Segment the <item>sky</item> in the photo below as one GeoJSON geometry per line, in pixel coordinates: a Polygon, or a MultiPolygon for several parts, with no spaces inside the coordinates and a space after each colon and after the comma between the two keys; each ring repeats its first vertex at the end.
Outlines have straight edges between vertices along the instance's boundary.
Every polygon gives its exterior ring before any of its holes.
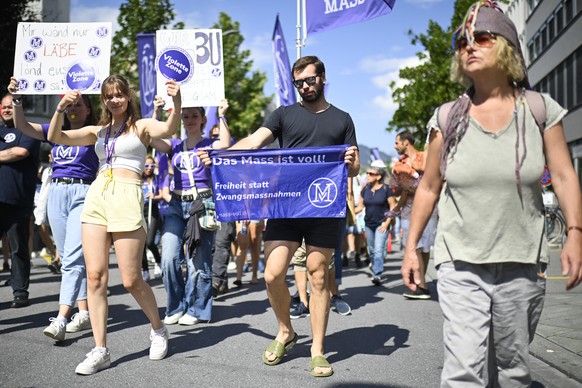
{"type": "MultiPolygon", "coordinates": [[[[337,107],[349,113],[354,121],[358,143],[377,148],[391,155],[396,155],[393,147],[395,135],[385,130],[397,106],[392,100],[389,85],[391,81],[399,82],[398,73],[401,68],[418,64],[416,53],[423,47],[411,45],[408,30],[423,34],[427,29],[430,18],[444,27],[448,27],[453,11],[454,0],[396,0],[392,13],[375,19],[307,36],[305,46],[301,48],[301,55],[316,55],[325,63],[327,84],[326,99],[337,107]]],[[[219,12],[225,12],[235,21],[239,21],[241,33],[245,40],[241,48],[250,50],[254,69],[267,73],[267,82],[264,88],[265,95],[274,95],[275,91],[273,70],[272,37],[276,17],[279,13],[291,64],[297,59],[295,40],[297,32],[297,8],[295,0],[174,0],[175,22],[182,21],[187,29],[200,28],[209,28],[218,21],[219,12]]],[[[122,0],[71,0],[70,22],[86,22],[109,21],[118,29],[117,18],[122,0]]]]}

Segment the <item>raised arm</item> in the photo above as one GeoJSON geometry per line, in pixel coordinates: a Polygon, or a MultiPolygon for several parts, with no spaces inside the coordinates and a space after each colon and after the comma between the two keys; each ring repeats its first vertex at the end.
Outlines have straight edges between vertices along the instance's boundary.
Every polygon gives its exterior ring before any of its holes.
{"type": "Polygon", "coordinates": [[[552,179],[552,183],[567,224],[567,239],[561,254],[562,272],[563,276],[570,275],[566,285],[566,289],[572,289],[582,282],[582,201],[579,181],[571,162],[570,154],[568,149],[561,122],[545,131],[544,136],[544,142],[545,154],[552,179]]]}
{"type": "Polygon", "coordinates": [[[97,137],[98,126],[88,126],[73,130],[62,131],[63,121],[63,116],[67,108],[71,105],[76,104],[81,97],[81,93],[77,90],[66,92],[57,106],[57,108],[51,120],[48,132],[48,140],[57,144],[76,146],[90,145],[95,144],[97,137]]]}
{"type": "Polygon", "coordinates": [[[164,122],[149,118],[139,120],[139,125],[143,125],[143,127],[148,134],[150,138],[155,139],[167,138],[176,133],[179,127],[181,119],[180,117],[181,107],[181,99],[180,86],[173,80],[166,81],[166,90],[168,95],[172,97],[174,106],[166,121],[164,122]]]}
{"type": "Polygon", "coordinates": [[[13,98],[13,102],[14,114],[13,118],[15,127],[16,128],[28,136],[34,139],[41,140],[45,140],[41,125],[34,123],[30,123],[26,120],[23,109],[22,103],[20,100],[21,97],[18,93],[19,91],[17,79],[11,76],[10,82],[8,87],[8,91],[12,94],[13,98]]]}
{"type": "Polygon", "coordinates": [[[219,107],[218,106],[219,124],[220,133],[219,140],[212,143],[212,148],[217,149],[223,149],[228,148],[231,144],[231,136],[230,132],[225,115],[225,114],[229,107],[228,100],[223,99],[219,107]]]}
{"type": "Polygon", "coordinates": [[[165,104],[165,102],[161,96],[156,95],[153,102],[154,107],[151,119],[152,118],[157,120],[159,118],[160,112],[160,108],[162,108],[165,104]]]}

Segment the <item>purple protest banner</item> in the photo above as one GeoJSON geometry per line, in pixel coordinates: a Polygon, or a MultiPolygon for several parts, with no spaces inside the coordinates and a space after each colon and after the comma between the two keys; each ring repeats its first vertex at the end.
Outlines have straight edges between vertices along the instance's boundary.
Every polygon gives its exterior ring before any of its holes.
{"type": "Polygon", "coordinates": [[[272,40],[273,42],[274,67],[275,83],[279,104],[283,106],[291,105],[296,103],[296,99],[295,90],[292,83],[292,78],[290,64],[286,45],[278,14],[277,16],[272,40]]]}
{"type": "Polygon", "coordinates": [[[385,15],[391,12],[394,6],[395,0],[352,0],[348,1],[342,0],[304,0],[304,6],[306,22],[306,30],[307,34],[317,33],[347,25],[361,22],[385,15]]]}
{"type": "Polygon", "coordinates": [[[211,159],[212,186],[216,207],[217,218],[221,221],[286,218],[319,218],[323,217],[342,218],[346,216],[347,169],[344,159],[347,145],[285,149],[239,150],[210,150],[211,159]]]}
{"type": "Polygon", "coordinates": [[[205,113],[207,120],[207,122],[203,131],[203,137],[208,138],[210,137],[210,131],[213,126],[217,124],[218,124],[218,120],[217,111],[218,107],[214,106],[205,106],[205,113]]]}
{"type": "Polygon", "coordinates": [[[153,104],[156,93],[156,81],[155,60],[156,56],[155,43],[155,34],[140,34],[136,35],[138,46],[138,67],[140,94],[141,112],[143,118],[151,118],[154,110],[154,104],[153,104]]]}

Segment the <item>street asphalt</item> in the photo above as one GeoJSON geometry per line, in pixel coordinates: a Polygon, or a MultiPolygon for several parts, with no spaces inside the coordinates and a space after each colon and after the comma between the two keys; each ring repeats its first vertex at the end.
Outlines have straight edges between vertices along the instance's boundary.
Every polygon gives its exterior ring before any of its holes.
{"type": "MultiPolygon", "coordinates": [[[[401,296],[404,291],[400,275],[401,254],[396,252],[387,256],[382,287],[373,287],[368,269],[357,269],[352,261],[344,271],[342,294],[353,310],[350,316],[340,316],[331,310],[326,339],[326,355],[335,372],[331,378],[315,378],[309,375],[310,318],[294,319],[293,324],[300,338],[298,343],[277,366],[266,366],[261,359],[262,352],[276,334],[276,321],[267,299],[263,280],[257,285],[249,284],[250,274],[245,274],[243,288],[232,288],[233,272],[230,276],[231,291],[214,302],[212,322],[193,326],[168,326],[171,333],[168,356],[162,361],[148,360],[149,328],[147,320],[137,304],[121,285],[115,254],[111,254],[108,340],[112,361],[111,368],[90,376],[77,376],[73,370],[94,345],[90,331],[69,334],[63,343],[56,343],[41,333],[57,311],[60,276],[51,274],[42,259],[34,259],[30,287],[31,306],[19,309],[10,308],[12,293],[10,287],[0,287],[0,387],[109,387],[128,386],[287,387],[310,386],[333,387],[438,387],[442,363],[442,321],[436,289],[436,280],[429,285],[433,297],[427,301],[408,301],[401,296]]],[[[564,291],[565,280],[560,276],[559,253],[554,251],[548,273],[548,289],[544,312],[530,352],[534,387],[582,388],[582,287],[568,292],[564,291]]],[[[160,314],[164,316],[165,294],[161,279],[150,282],[158,301],[160,314]]],[[[287,274],[291,292],[295,291],[292,270],[287,274]]],[[[0,273],[0,285],[10,276],[0,273]]]]}

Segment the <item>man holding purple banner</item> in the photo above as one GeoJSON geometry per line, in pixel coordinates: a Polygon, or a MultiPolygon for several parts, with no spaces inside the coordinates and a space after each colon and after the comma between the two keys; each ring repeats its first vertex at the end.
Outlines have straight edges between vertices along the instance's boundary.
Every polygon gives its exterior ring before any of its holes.
{"type": "MultiPolygon", "coordinates": [[[[338,241],[340,228],[345,226],[345,220],[340,218],[284,218],[269,220],[264,234],[266,265],[264,276],[269,300],[277,318],[278,326],[277,336],[265,350],[262,356],[265,365],[275,365],[280,363],[285,353],[296,344],[298,337],[291,324],[289,307],[290,303],[290,295],[285,279],[290,260],[305,238],[307,254],[307,271],[311,289],[310,310],[313,339],[310,364],[311,376],[324,377],[333,375],[333,369],[324,356],[324,340],[328,319],[330,298],[328,280],[328,267],[338,241]]],[[[298,103],[279,107],[267,119],[265,125],[246,138],[235,144],[231,149],[258,149],[278,139],[281,148],[298,148],[350,144],[344,156],[349,176],[355,176],[359,171],[360,164],[354,125],[350,115],[327,102],[324,95],[324,85],[326,80],[324,63],[314,56],[306,56],[298,59],[292,67],[293,83],[303,100],[298,103]]],[[[211,164],[210,158],[206,154],[201,156],[207,166],[211,164]]]]}

